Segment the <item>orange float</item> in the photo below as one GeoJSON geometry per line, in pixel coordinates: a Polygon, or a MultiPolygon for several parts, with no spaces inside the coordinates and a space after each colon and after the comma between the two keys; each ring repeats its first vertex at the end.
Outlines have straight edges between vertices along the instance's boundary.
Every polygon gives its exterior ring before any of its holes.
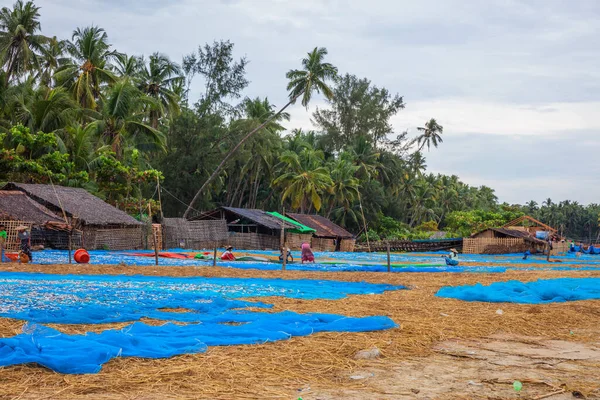
{"type": "Polygon", "coordinates": [[[88,252],[84,249],[79,249],[75,251],[74,256],[74,260],[78,263],[89,263],[90,259],[90,256],[88,252]]]}

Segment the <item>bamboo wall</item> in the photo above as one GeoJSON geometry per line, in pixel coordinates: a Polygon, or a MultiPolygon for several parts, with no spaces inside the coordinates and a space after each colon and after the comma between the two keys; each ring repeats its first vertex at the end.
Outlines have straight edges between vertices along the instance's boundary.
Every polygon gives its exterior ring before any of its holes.
{"type": "Polygon", "coordinates": [[[229,237],[226,244],[234,247],[234,249],[249,250],[278,250],[280,247],[280,236],[276,235],[270,235],[254,233],[249,233],[229,232],[229,237]]]}
{"type": "Polygon", "coordinates": [[[4,245],[4,249],[11,251],[18,251],[20,247],[20,241],[17,236],[16,226],[17,227],[21,225],[27,226],[30,230],[33,224],[21,221],[9,220],[0,221],[5,227],[7,232],[7,239],[4,245]]]}
{"type": "Polygon", "coordinates": [[[168,248],[204,249],[211,249],[216,246],[218,247],[228,244],[225,243],[228,239],[227,225],[225,220],[208,220],[190,221],[180,218],[164,218],[162,225],[162,236],[164,240],[162,248],[168,248]]]}
{"type": "Polygon", "coordinates": [[[354,252],[355,248],[355,239],[342,239],[340,243],[340,251],[343,252],[354,252]]]}
{"type": "MultiPolygon", "coordinates": [[[[32,247],[41,246],[45,248],[60,249],[68,249],[68,241],[69,239],[68,232],[60,230],[54,230],[37,227],[33,227],[33,224],[28,222],[11,220],[5,220],[0,223],[6,227],[7,233],[7,241],[4,245],[4,248],[9,251],[18,251],[20,248],[20,241],[18,238],[16,228],[21,225],[26,226],[30,229],[31,237],[30,241],[32,247]]],[[[82,241],[82,232],[74,230],[71,237],[72,243],[72,248],[76,248],[81,247],[82,241]]]]}
{"type": "Polygon", "coordinates": [[[312,234],[304,234],[290,233],[286,233],[286,246],[292,250],[301,250],[302,243],[307,243],[311,244],[312,234]]]}
{"type": "Polygon", "coordinates": [[[93,226],[84,227],[83,234],[83,245],[86,249],[91,250],[101,249],[108,250],[134,250],[143,248],[143,227],[139,226],[123,228],[100,228],[93,226]]]}
{"type": "Polygon", "coordinates": [[[468,254],[496,254],[519,253],[524,252],[529,249],[535,248],[535,245],[528,243],[522,238],[465,238],[463,241],[463,253],[468,254]]]}
{"type": "Polygon", "coordinates": [[[335,251],[335,247],[334,240],[331,238],[327,238],[313,237],[311,243],[311,247],[313,251],[324,252],[331,252],[335,251]]]}

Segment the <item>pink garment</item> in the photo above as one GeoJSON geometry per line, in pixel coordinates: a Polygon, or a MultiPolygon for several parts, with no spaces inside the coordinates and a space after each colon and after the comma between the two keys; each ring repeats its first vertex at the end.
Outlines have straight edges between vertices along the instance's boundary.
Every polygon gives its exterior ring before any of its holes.
{"type": "Polygon", "coordinates": [[[304,262],[314,262],[315,259],[313,254],[308,243],[304,243],[302,244],[301,257],[301,261],[304,262]]]}

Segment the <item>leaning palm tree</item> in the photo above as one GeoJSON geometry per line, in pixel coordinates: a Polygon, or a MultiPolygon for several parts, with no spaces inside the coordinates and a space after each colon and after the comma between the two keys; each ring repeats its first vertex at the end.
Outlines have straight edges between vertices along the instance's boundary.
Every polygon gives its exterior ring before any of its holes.
{"type": "Polygon", "coordinates": [[[184,80],[179,66],[171,61],[167,56],[157,53],[150,55],[148,65],[143,67],[141,71],[139,88],[142,92],[156,100],[156,106],[149,109],[149,117],[151,125],[154,129],[158,128],[159,119],[168,114],[175,114],[179,112],[179,106],[180,98],[172,89],[178,82],[184,80]]]}
{"type": "Polygon", "coordinates": [[[308,53],[307,57],[302,60],[302,64],[303,68],[298,70],[291,70],[285,75],[289,80],[287,88],[289,92],[289,102],[270,118],[251,131],[237,143],[235,147],[229,151],[211,175],[204,183],[195,195],[184,214],[184,218],[187,218],[192,210],[194,204],[208,186],[218,175],[232,155],[253,135],[264,127],[286,110],[289,106],[293,104],[302,96],[301,104],[307,108],[313,93],[322,93],[326,98],[331,99],[333,94],[326,81],[334,79],[337,75],[337,68],[331,64],[323,62],[324,58],[327,54],[327,49],[315,47],[313,51],[308,53]]]}
{"type": "Polygon", "coordinates": [[[0,64],[6,69],[5,81],[9,82],[11,78],[18,77],[34,71],[38,68],[39,60],[39,55],[42,53],[43,45],[48,39],[44,36],[37,33],[41,30],[39,7],[35,6],[33,2],[29,1],[25,3],[21,0],[17,0],[12,9],[4,6],[0,11],[0,64]]]}
{"type": "Polygon", "coordinates": [[[71,89],[76,100],[83,108],[97,109],[97,100],[101,97],[101,88],[104,83],[115,82],[117,77],[110,71],[109,61],[117,57],[118,53],[110,49],[106,32],[101,28],[94,26],[83,28],[79,28],[74,31],[71,42],[67,43],[66,50],[73,58],[70,63],[60,67],[54,77],[57,82],[71,89]]]}
{"type": "Polygon", "coordinates": [[[437,148],[439,143],[444,142],[441,136],[443,132],[443,126],[439,125],[436,120],[432,118],[427,122],[426,122],[424,127],[418,127],[417,129],[422,133],[417,139],[419,147],[418,151],[420,152],[426,144],[429,151],[431,145],[437,148]]]}
{"type": "Polygon", "coordinates": [[[66,44],[66,41],[60,40],[55,36],[47,41],[43,47],[40,59],[39,79],[41,84],[48,87],[52,86],[52,82],[53,76],[60,66],[65,64],[68,62],[68,58],[64,57],[66,44]]]}

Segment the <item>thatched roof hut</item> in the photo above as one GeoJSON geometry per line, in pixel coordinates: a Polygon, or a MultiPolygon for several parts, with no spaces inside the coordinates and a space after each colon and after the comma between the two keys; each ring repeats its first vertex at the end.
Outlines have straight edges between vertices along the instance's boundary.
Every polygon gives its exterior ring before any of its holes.
{"type": "Polygon", "coordinates": [[[24,193],[20,191],[0,191],[0,221],[20,221],[29,224],[40,225],[44,225],[50,222],[55,222],[59,223],[64,222],[49,210],[40,204],[32,200],[24,193]]]}
{"type": "Polygon", "coordinates": [[[489,228],[474,234],[469,238],[463,239],[463,252],[469,254],[490,254],[519,253],[531,249],[542,249],[545,244],[545,242],[534,237],[526,230],[502,228],[489,228]]]}
{"type": "Polygon", "coordinates": [[[351,233],[324,217],[319,215],[314,215],[291,213],[287,213],[287,215],[302,224],[314,229],[315,231],[312,241],[312,246],[315,251],[353,251],[355,242],[354,236],[351,233]]]}
{"type": "Polygon", "coordinates": [[[240,249],[278,249],[280,246],[280,238],[282,227],[287,231],[286,242],[290,248],[294,249],[303,241],[309,241],[312,234],[300,233],[301,228],[299,224],[276,216],[268,213],[262,210],[227,207],[219,207],[217,209],[203,213],[193,218],[193,220],[225,220],[227,224],[229,236],[229,244],[235,248],[240,249]],[[292,231],[291,235],[302,235],[299,237],[289,236],[292,231]]]}
{"type": "Polygon", "coordinates": [[[70,223],[83,231],[83,246],[88,249],[109,249],[113,250],[138,249],[142,247],[142,229],[144,225],[123,211],[112,206],[83,189],[51,185],[14,183],[10,182],[0,189],[4,191],[19,191],[27,194],[30,198],[50,211],[59,218],[63,219],[63,209],[70,223]]]}

